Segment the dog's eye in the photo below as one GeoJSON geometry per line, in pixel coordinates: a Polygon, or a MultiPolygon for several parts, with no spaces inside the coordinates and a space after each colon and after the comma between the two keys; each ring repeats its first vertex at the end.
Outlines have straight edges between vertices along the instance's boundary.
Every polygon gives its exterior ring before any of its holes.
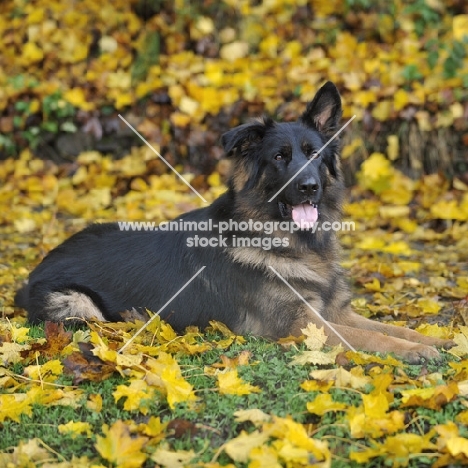
{"type": "Polygon", "coordinates": [[[281,153],[277,153],[276,155],[275,153],[274,159],[278,161],[280,161],[284,159],[282,154],[281,153]]]}
{"type": "Polygon", "coordinates": [[[319,156],[319,152],[315,150],[310,153],[309,159],[315,159],[319,156]]]}

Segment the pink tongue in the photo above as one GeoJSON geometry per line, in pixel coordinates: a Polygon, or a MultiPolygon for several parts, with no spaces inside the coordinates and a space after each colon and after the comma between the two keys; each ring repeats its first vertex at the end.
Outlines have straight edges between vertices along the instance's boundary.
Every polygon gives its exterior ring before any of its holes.
{"type": "Polygon", "coordinates": [[[295,223],[300,226],[304,223],[313,224],[317,221],[318,217],[318,212],[317,208],[309,204],[301,204],[293,207],[292,212],[292,217],[295,223]]]}

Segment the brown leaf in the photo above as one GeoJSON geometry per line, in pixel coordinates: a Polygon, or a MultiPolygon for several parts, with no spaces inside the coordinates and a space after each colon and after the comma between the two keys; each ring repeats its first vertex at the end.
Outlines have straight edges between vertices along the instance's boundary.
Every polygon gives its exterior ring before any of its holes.
{"type": "Polygon", "coordinates": [[[81,352],[74,352],[64,360],[65,372],[69,374],[73,375],[73,384],[77,385],[85,381],[92,381],[99,382],[104,380],[111,376],[115,370],[115,366],[105,362],[92,354],[93,345],[81,342],[78,345],[81,352]]]}
{"type": "Polygon", "coordinates": [[[33,344],[27,353],[23,352],[22,354],[24,358],[35,355],[36,352],[40,352],[41,356],[52,357],[58,356],[63,349],[72,341],[73,333],[65,331],[63,323],[45,322],[44,333],[45,331],[46,342],[42,344],[37,343],[33,344]]]}
{"type": "Polygon", "coordinates": [[[187,420],[180,418],[176,418],[168,423],[167,429],[173,433],[173,437],[180,438],[186,435],[194,436],[198,430],[195,424],[187,420]]]}

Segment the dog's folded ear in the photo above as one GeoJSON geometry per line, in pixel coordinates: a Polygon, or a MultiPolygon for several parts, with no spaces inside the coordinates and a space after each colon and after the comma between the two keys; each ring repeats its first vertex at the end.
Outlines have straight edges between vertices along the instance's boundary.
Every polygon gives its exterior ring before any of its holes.
{"type": "Polygon", "coordinates": [[[263,138],[268,128],[274,127],[274,121],[269,118],[263,118],[241,125],[230,130],[222,135],[222,144],[227,155],[233,154],[239,150],[241,154],[245,154],[250,149],[252,145],[260,142],[263,138]]]}
{"type": "Polygon", "coordinates": [[[342,115],[341,99],[338,91],[335,85],[331,82],[326,82],[319,90],[312,101],[308,104],[306,109],[300,118],[300,121],[307,126],[312,128],[328,136],[332,136],[336,131],[342,115]]]}

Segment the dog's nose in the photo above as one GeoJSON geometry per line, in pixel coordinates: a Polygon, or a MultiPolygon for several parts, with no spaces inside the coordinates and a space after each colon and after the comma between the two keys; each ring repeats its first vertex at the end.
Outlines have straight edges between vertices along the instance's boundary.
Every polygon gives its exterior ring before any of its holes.
{"type": "Polygon", "coordinates": [[[314,177],[309,177],[309,178],[298,181],[298,182],[297,186],[299,191],[306,194],[311,194],[315,192],[319,189],[319,185],[314,177]]]}

